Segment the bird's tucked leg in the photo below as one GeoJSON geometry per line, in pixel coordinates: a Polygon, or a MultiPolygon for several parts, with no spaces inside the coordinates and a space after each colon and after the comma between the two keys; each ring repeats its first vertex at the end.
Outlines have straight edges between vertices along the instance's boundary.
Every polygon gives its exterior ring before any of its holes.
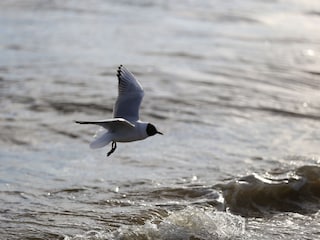
{"type": "Polygon", "coordinates": [[[116,149],[117,145],[115,141],[113,141],[112,144],[112,148],[111,149],[107,154],[107,156],[110,156],[116,149]]]}

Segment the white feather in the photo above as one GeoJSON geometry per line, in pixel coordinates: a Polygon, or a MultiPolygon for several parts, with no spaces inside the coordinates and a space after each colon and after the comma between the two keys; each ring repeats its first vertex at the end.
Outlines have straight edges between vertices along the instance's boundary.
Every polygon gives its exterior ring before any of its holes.
{"type": "Polygon", "coordinates": [[[101,148],[107,145],[111,142],[111,135],[108,131],[101,127],[96,133],[94,136],[94,140],[92,142],[91,141],[90,148],[94,149],[99,148],[101,148]]]}

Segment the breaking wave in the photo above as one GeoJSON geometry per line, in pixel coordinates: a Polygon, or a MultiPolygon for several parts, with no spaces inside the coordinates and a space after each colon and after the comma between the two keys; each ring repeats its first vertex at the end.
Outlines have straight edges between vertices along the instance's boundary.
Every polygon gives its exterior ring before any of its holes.
{"type": "Polygon", "coordinates": [[[136,225],[132,226],[123,226],[112,232],[89,231],[84,234],[71,237],[65,237],[65,240],[110,239],[123,240],[125,239],[138,240],[152,239],[163,240],[177,240],[192,239],[196,240],[207,239],[243,239],[245,231],[245,222],[244,218],[234,215],[230,213],[215,211],[211,209],[205,209],[193,207],[188,207],[179,211],[173,212],[168,216],[162,220],[156,219],[152,221],[148,221],[144,224],[139,226],[136,225]]]}

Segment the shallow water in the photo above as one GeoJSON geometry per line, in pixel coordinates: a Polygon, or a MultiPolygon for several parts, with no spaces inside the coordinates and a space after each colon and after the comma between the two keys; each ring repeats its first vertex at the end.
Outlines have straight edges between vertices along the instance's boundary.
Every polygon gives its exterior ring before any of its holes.
{"type": "Polygon", "coordinates": [[[133,3],[129,1],[59,1],[16,0],[0,2],[0,108],[0,203],[0,239],[284,239],[317,239],[319,235],[320,177],[319,158],[320,122],[320,34],[318,30],[320,22],[320,4],[316,1],[238,1],[156,1],[140,0],[133,3]],[[146,92],[141,111],[142,120],[153,122],[166,135],[153,137],[143,141],[119,145],[114,154],[106,158],[109,147],[94,152],[88,146],[97,127],[75,125],[73,120],[92,120],[110,118],[117,93],[116,68],[122,63],[133,72],[143,85],[146,92]]]}

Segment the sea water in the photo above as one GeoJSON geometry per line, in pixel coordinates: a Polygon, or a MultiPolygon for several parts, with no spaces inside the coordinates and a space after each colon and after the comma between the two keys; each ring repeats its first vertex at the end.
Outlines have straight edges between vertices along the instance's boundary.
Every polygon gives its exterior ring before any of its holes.
{"type": "Polygon", "coordinates": [[[260,1],[256,0],[234,1],[174,1],[140,0],[136,1],[80,0],[75,1],[9,0],[0,3],[0,222],[0,239],[7,239],[223,239],[319,239],[320,161],[319,143],[320,139],[320,47],[320,4],[316,1],[260,1]],[[123,63],[139,80],[146,91],[140,112],[141,120],[153,122],[163,134],[138,142],[118,145],[117,151],[107,158],[108,147],[93,151],[88,146],[98,127],[76,125],[73,120],[97,120],[110,118],[117,93],[116,68],[123,63]]]}

